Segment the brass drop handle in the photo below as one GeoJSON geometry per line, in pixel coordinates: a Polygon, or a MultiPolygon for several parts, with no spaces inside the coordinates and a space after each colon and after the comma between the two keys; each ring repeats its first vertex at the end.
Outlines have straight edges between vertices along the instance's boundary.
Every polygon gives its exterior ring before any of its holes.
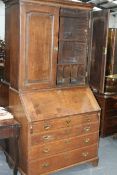
{"type": "Polygon", "coordinates": [[[43,166],[41,167],[45,168],[49,167],[49,163],[47,162],[41,165],[43,166]]]}
{"type": "Polygon", "coordinates": [[[83,157],[87,157],[89,153],[87,152],[83,152],[82,155],[83,157]]]}
{"type": "Polygon", "coordinates": [[[89,127],[85,127],[84,130],[85,131],[87,132],[90,131],[91,127],[90,129],[90,125],[89,127]]]}
{"type": "Polygon", "coordinates": [[[48,147],[47,149],[46,147],[43,151],[44,153],[48,153],[49,151],[48,147]]]}
{"type": "Polygon", "coordinates": [[[44,127],[45,130],[49,130],[51,127],[51,125],[49,124],[45,124],[44,127]]]}
{"type": "Polygon", "coordinates": [[[43,136],[43,140],[47,141],[53,138],[51,137],[53,136],[48,135],[44,135],[46,136],[43,136]]]}
{"type": "Polygon", "coordinates": [[[87,121],[90,122],[92,121],[88,118],[87,121]]]}
{"type": "Polygon", "coordinates": [[[86,138],[84,142],[87,143],[89,143],[90,139],[88,138],[86,138]]]}

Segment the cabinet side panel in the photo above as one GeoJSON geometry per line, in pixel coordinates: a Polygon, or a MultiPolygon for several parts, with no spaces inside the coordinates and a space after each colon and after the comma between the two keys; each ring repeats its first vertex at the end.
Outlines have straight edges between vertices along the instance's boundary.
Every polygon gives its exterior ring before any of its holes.
{"type": "Polygon", "coordinates": [[[19,67],[18,69],[19,63],[19,20],[18,16],[19,12],[19,6],[18,4],[14,4],[14,5],[6,7],[6,53],[5,70],[5,77],[6,81],[10,82],[11,86],[16,89],[18,89],[18,81],[19,67]]]}
{"type": "Polygon", "coordinates": [[[4,75],[4,79],[8,82],[10,82],[10,27],[11,29],[10,24],[10,8],[6,8],[5,13],[5,48],[6,46],[5,55],[5,60],[4,75]]]}
{"type": "MultiPolygon", "coordinates": [[[[24,110],[23,105],[20,99],[20,95],[12,89],[10,89],[9,94],[9,109],[12,114],[13,114],[15,119],[19,122],[21,126],[20,130],[19,145],[19,169],[26,173],[26,175],[28,170],[27,163],[28,158],[29,142],[29,125],[25,112],[25,108],[24,110]]],[[[9,153],[11,158],[12,156],[12,159],[15,159],[13,144],[14,140],[12,139],[10,139],[9,144],[9,153]]]]}

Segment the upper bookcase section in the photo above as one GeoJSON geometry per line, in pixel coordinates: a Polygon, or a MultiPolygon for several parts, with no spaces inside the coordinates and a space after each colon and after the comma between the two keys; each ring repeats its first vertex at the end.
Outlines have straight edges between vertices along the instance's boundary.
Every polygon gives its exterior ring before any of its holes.
{"type": "Polygon", "coordinates": [[[5,36],[6,40],[6,51],[5,80],[9,82],[12,88],[24,90],[30,90],[52,88],[58,87],[79,86],[86,85],[87,79],[87,74],[88,66],[87,62],[88,58],[88,48],[90,32],[89,26],[90,22],[90,11],[92,6],[89,4],[65,0],[67,1],[47,0],[30,0],[7,0],[6,3],[6,32],[5,36]]]}

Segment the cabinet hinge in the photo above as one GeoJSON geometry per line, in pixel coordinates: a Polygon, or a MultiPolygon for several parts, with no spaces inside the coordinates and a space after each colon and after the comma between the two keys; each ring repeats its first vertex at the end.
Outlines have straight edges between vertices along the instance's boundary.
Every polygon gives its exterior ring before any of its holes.
{"type": "Polygon", "coordinates": [[[103,47],[103,54],[106,55],[107,53],[107,48],[105,47],[103,47]]]}
{"type": "Polygon", "coordinates": [[[91,18],[89,21],[89,28],[91,28],[91,18]]]}

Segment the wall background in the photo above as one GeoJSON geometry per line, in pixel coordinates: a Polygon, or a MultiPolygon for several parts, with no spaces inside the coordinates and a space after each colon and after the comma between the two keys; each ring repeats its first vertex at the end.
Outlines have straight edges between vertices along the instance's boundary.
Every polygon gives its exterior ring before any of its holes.
{"type": "Polygon", "coordinates": [[[109,28],[117,28],[117,14],[112,14],[114,15],[110,15],[109,26],[109,28]]]}

